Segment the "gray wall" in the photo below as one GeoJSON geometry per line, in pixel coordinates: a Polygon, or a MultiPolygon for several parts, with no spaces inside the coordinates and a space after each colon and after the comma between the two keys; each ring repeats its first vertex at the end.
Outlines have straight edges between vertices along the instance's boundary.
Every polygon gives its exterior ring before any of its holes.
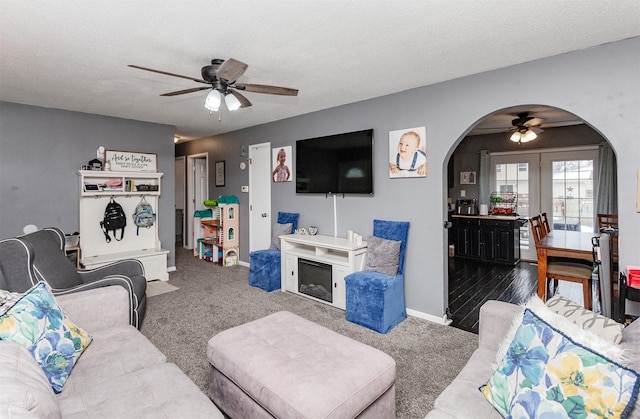
{"type": "Polygon", "coordinates": [[[174,127],[170,126],[39,107],[0,102],[0,239],[20,235],[25,224],[34,224],[40,227],[57,226],[67,233],[78,231],[79,197],[79,181],[76,172],[90,160],[96,158],[96,150],[101,144],[107,149],[156,153],[158,157],[158,170],[164,173],[158,213],[158,222],[162,246],[170,251],[168,263],[170,267],[175,264],[174,183],[174,127]]]}
{"type": "MultiPolygon", "coordinates": [[[[241,199],[241,260],[248,261],[248,196],[240,192],[240,186],[248,184],[248,170],[240,171],[240,146],[268,142],[274,147],[290,145],[301,139],[369,128],[375,129],[375,197],[346,196],[338,199],[339,235],[345,236],[347,229],[352,229],[366,237],[371,235],[373,218],[411,221],[405,275],[407,307],[415,311],[442,318],[447,304],[447,235],[442,226],[446,218],[447,164],[450,156],[471,128],[480,120],[498,110],[518,105],[539,104],[562,108],[582,118],[611,143],[617,155],[618,163],[621,266],[640,263],[640,243],[635,238],[640,232],[640,217],[635,208],[640,149],[637,134],[640,130],[640,37],[467,77],[374,99],[271,123],[219,136],[186,143],[177,147],[176,154],[181,155],[209,152],[210,162],[226,159],[227,183],[224,188],[211,187],[211,197],[232,193],[241,199]],[[388,131],[425,125],[427,127],[428,178],[410,179],[389,179],[387,173],[388,131]]],[[[333,234],[333,201],[321,195],[296,195],[294,182],[272,184],[272,213],[282,210],[300,212],[300,226],[317,225],[322,234],[333,234]]],[[[242,118],[241,111],[230,117],[242,118]]]]}
{"type": "MultiPolygon", "coordinates": [[[[209,151],[211,165],[216,160],[226,160],[226,187],[211,187],[211,195],[236,194],[241,201],[241,260],[248,261],[248,196],[240,192],[241,185],[248,184],[248,170],[239,171],[240,146],[270,141],[272,146],[295,145],[295,140],[367,128],[375,129],[375,196],[338,198],[339,234],[351,228],[366,237],[370,235],[374,218],[411,221],[405,276],[408,309],[442,318],[447,302],[447,237],[442,225],[446,217],[447,165],[450,156],[474,124],[496,110],[524,104],[542,104],[564,109],[582,118],[609,141],[617,154],[619,191],[620,259],[621,266],[640,263],[640,216],[635,209],[640,149],[638,139],[640,128],[640,37],[627,40],[472,76],[276,122],[186,144],[177,148],[177,155],[209,151]],[[428,177],[416,179],[389,179],[387,175],[388,131],[423,125],[427,127],[429,164],[428,177]]],[[[172,127],[65,111],[4,103],[0,103],[0,238],[20,234],[25,224],[56,225],[68,232],[76,231],[78,214],[78,181],[74,171],[94,156],[98,144],[109,148],[158,153],[160,171],[164,172],[159,224],[163,246],[171,250],[169,265],[174,264],[174,153],[172,127]]],[[[301,212],[301,226],[318,225],[321,233],[333,233],[333,201],[322,196],[295,195],[293,182],[272,185],[272,213],[282,210],[301,212]]],[[[232,117],[242,117],[241,111],[232,117]]]]}

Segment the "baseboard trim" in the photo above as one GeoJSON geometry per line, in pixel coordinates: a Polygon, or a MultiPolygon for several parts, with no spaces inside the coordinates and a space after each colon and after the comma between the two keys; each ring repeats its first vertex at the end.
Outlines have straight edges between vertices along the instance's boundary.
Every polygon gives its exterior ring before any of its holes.
{"type": "Polygon", "coordinates": [[[432,315],[415,310],[407,309],[407,314],[412,316],[439,324],[447,326],[451,324],[451,319],[448,319],[446,315],[443,315],[442,318],[432,315]]]}
{"type": "Polygon", "coordinates": [[[247,262],[241,261],[239,261],[239,265],[242,266],[249,268],[250,266],[251,265],[247,262]]]}
{"type": "Polygon", "coordinates": [[[169,266],[171,267],[167,267],[167,272],[175,272],[176,270],[176,266],[169,266]]]}

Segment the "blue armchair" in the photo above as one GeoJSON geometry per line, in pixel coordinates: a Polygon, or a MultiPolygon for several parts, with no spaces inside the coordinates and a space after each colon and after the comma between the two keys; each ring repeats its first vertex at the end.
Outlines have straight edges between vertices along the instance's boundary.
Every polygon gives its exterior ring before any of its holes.
{"type": "MultiPolygon", "coordinates": [[[[281,285],[281,256],[278,242],[278,249],[272,248],[250,252],[250,262],[249,285],[260,288],[268,292],[280,289],[281,285]]],[[[294,213],[278,212],[277,224],[292,224],[292,232],[297,228],[299,213],[294,213]]]]}
{"type": "MultiPolygon", "coordinates": [[[[345,277],[346,293],[346,320],[355,323],[381,333],[388,332],[407,317],[406,311],[404,289],[404,265],[409,226],[410,222],[402,222],[379,220],[374,220],[373,236],[384,239],[401,242],[400,247],[397,273],[392,275],[371,270],[367,270],[356,272],[345,277]]],[[[366,258],[370,257],[369,249],[366,258]]]]}

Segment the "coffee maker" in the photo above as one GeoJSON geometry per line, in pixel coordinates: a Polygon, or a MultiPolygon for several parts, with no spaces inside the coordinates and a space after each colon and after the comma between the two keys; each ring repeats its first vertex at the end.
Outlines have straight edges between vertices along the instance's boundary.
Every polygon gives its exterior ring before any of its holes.
{"type": "Polygon", "coordinates": [[[458,199],[456,202],[456,209],[455,213],[458,215],[477,215],[478,213],[477,199],[458,199]]]}

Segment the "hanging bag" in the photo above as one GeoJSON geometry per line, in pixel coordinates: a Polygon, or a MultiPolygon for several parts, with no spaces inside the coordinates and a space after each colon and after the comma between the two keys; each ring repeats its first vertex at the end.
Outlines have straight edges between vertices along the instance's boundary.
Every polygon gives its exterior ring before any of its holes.
{"type": "Polygon", "coordinates": [[[152,207],[146,200],[144,196],[143,196],[140,202],[136,207],[134,211],[133,217],[134,223],[137,227],[137,231],[136,234],[139,235],[139,228],[142,227],[150,228],[154,224],[156,217],[152,207]]]}
{"type": "Polygon", "coordinates": [[[112,196],[105,209],[103,221],[100,222],[101,229],[105,235],[106,242],[111,243],[111,238],[108,232],[113,231],[113,238],[117,241],[122,240],[126,223],[126,216],[121,205],[115,201],[112,196]],[[117,237],[116,230],[120,230],[120,238],[117,237]]]}

